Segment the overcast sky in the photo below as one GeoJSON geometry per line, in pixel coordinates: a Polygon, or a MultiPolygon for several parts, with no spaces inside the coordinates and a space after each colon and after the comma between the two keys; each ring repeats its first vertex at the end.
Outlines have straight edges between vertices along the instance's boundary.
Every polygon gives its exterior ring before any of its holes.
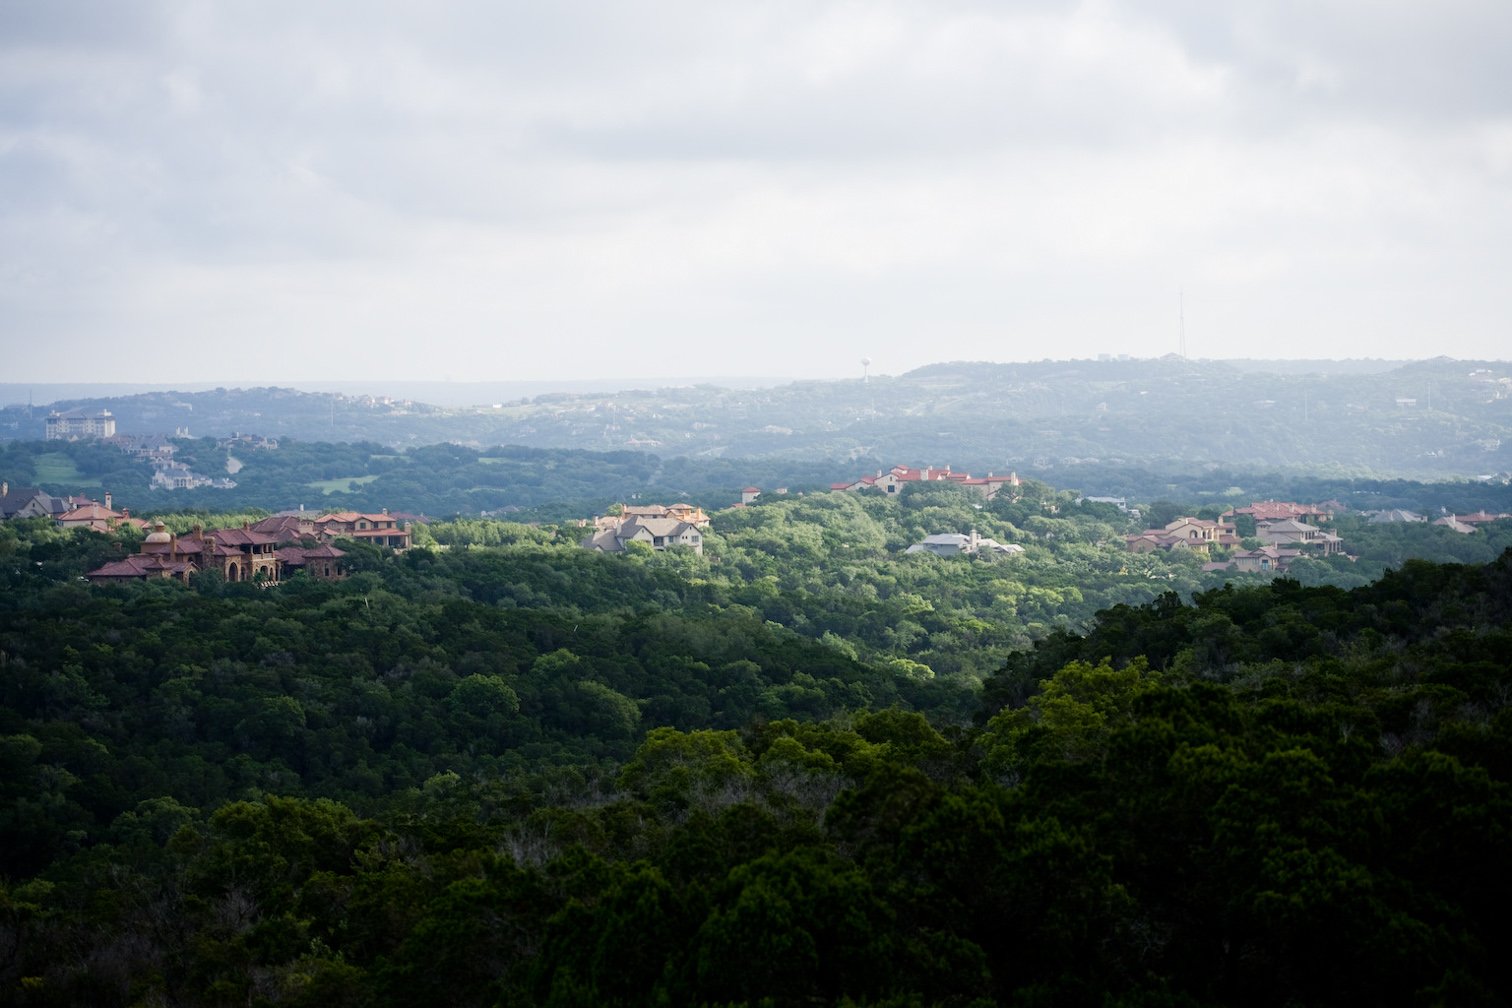
{"type": "Polygon", "coordinates": [[[935,361],[1162,354],[1179,350],[1181,290],[1191,357],[1512,357],[1512,3],[1402,0],[890,2],[275,2],[4,0],[0,15],[0,380],[293,381],[323,378],[528,379],[748,374],[834,377],[901,371],[935,361]]]}

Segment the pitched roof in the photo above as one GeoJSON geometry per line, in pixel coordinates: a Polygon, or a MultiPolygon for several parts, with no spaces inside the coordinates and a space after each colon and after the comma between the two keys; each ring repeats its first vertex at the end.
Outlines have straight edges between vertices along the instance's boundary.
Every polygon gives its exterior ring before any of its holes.
{"type": "Polygon", "coordinates": [[[1264,526],[1264,531],[1271,532],[1311,532],[1315,533],[1321,531],[1315,526],[1290,518],[1286,519],[1267,522],[1264,526]]]}
{"type": "Polygon", "coordinates": [[[273,535],[249,529],[222,529],[206,531],[204,537],[214,537],[218,545],[222,546],[259,545],[269,545],[274,544],[279,540],[273,535]]]}
{"type": "Polygon", "coordinates": [[[56,519],[61,522],[82,522],[98,521],[105,522],[122,519],[124,515],[97,503],[91,502],[83,506],[75,508],[61,515],[56,519]]]}
{"type": "Polygon", "coordinates": [[[45,513],[51,513],[49,503],[53,498],[38,488],[12,488],[0,498],[0,518],[8,518],[24,509],[34,501],[38,501],[38,508],[45,513]]]}
{"type": "Polygon", "coordinates": [[[181,561],[168,561],[155,554],[134,554],[121,560],[108,563],[98,569],[87,573],[87,577],[110,577],[133,578],[145,577],[161,573],[176,574],[194,571],[195,567],[192,563],[181,561]]]}
{"type": "Polygon", "coordinates": [[[346,555],[345,551],[340,550],[328,545],[324,545],[307,549],[299,546],[284,546],[274,552],[277,557],[286,567],[293,567],[304,566],[308,561],[318,559],[337,559],[346,555]]]}
{"type": "Polygon", "coordinates": [[[276,515],[254,522],[250,527],[252,531],[270,536],[281,542],[289,541],[300,538],[300,526],[311,521],[310,517],[302,519],[292,516],[282,516],[276,515]]]}
{"type": "Polygon", "coordinates": [[[683,532],[695,528],[691,524],[675,518],[643,518],[637,517],[622,524],[618,530],[624,537],[633,534],[632,526],[643,528],[653,536],[662,537],[673,537],[683,534],[683,532]]]}
{"type": "Polygon", "coordinates": [[[1372,514],[1368,520],[1372,523],[1412,523],[1426,521],[1423,517],[1405,509],[1386,509],[1372,514]]]}
{"type": "Polygon", "coordinates": [[[1258,520],[1276,520],[1312,516],[1327,518],[1330,513],[1308,505],[1301,505],[1294,502],[1268,502],[1256,502],[1245,508],[1236,508],[1224,513],[1225,518],[1241,514],[1251,515],[1258,520]]]}

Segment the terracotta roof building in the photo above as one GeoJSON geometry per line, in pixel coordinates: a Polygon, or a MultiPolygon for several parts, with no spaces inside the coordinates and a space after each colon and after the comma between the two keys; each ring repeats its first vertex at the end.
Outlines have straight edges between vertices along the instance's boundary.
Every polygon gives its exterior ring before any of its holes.
{"type": "Polygon", "coordinates": [[[1265,501],[1252,503],[1249,507],[1231,509],[1219,517],[1226,519],[1232,518],[1238,515],[1250,515],[1258,521],[1273,521],[1289,519],[1304,519],[1311,518],[1321,522],[1333,519],[1333,512],[1312,506],[1288,502],[1265,501]]]}
{"type": "Polygon", "coordinates": [[[197,568],[189,560],[172,560],[157,554],[143,554],[139,553],[107,564],[96,570],[88,572],[86,576],[91,584],[122,583],[128,581],[143,581],[159,578],[169,578],[187,583],[189,575],[197,568]]]}
{"type": "Polygon", "coordinates": [[[1149,553],[1157,550],[1176,551],[1184,550],[1207,553],[1212,546],[1229,547],[1238,545],[1241,540],[1235,533],[1234,525],[1230,523],[1201,519],[1193,517],[1179,517],[1161,529],[1147,529],[1140,533],[1125,536],[1126,551],[1138,553],[1149,553]]]}
{"type": "Polygon", "coordinates": [[[1004,487],[1017,487],[1021,483],[1014,472],[1005,477],[998,477],[991,472],[985,477],[974,477],[969,473],[952,471],[949,466],[940,469],[927,466],[921,469],[900,465],[896,465],[886,472],[878,471],[875,476],[865,476],[854,481],[831,483],[831,490],[855,490],[876,489],[886,494],[897,494],[904,485],[921,482],[950,482],[970,488],[989,501],[995,499],[1004,487]]]}
{"type": "Polygon", "coordinates": [[[101,504],[97,501],[91,501],[55,517],[56,524],[65,528],[87,527],[104,532],[113,532],[119,528],[132,527],[142,530],[148,529],[148,523],[140,519],[132,518],[128,508],[118,512],[111,508],[111,495],[107,492],[105,504],[101,504]]]}
{"type": "Polygon", "coordinates": [[[1317,549],[1326,554],[1339,553],[1342,549],[1342,541],[1339,536],[1295,519],[1286,519],[1257,524],[1256,537],[1271,545],[1281,546],[1299,544],[1305,548],[1317,549]]]}
{"type": "Polygon", "coordinates": [[[144,540],[137,555],[104,566],[86,575],[93,584],[164,577],[187,581],[190,574],[196,571],[216,570],[227,582],[255,581],[262,584],[275,584],[287,575],[301,569],[321,579],[336,579],[346,574],[341,559],[346,553],[327,544],[315,547],[289,546],[280,547],[277,536],[252,530],[249,524],[240,529],[204,530],[197,525],[189,535],[179,536],[168,531],[160,520],[144,540]]]}
{"type": "Polygon", "coordinates": [[[398,519],[385,510],[377,515],[354,512],[342,512],[320,516],[313,521],[316,537],[327,542],[339,537],[347,537],[400,551],[407,549],[411,546],[411,533],[408,528],[400,528],[398,519]]]}

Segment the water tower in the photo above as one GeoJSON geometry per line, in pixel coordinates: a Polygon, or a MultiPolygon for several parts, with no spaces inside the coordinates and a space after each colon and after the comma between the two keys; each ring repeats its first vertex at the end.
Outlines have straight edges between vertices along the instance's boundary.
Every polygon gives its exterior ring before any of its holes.
{"type": "Polygon", "coordinates": [[[867,370],[872,361],[870,357],[862,357],[860,362],[863,368],[863,383],[867,382],[868,378],[868,372],[867,370]]]}

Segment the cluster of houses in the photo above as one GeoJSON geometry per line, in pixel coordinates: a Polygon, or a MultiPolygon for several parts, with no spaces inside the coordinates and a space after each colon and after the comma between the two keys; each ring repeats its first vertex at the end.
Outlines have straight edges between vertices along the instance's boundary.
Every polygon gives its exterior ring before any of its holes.
{"type": "Polygon", "coordinates": [[[332,544],[339,538],[350,538],[401,551],[409,548],[412,541],[411,525],[386,511],[376,514],[349,512],[320,515],[302,510],[282,512],[239,528],[207,530],[196,524],[189,534],[181,535],[168,531],[159,521],[144,539],[138,553],[108,564],[85,575],[92,584],[104,584],[170,578],[186,582],[195,571],[215,571],[228,582],[252,581],[263,585],[276,584],[299,570],[319,579],[333,580],[345,576],[344,552],[332,544]]]}
{"type": "MultiPolygon", "coordinates": [[[[218,489],[228,489],[236,487],[236,482],[225,476],[211,477],[193,471],[189,465],[175,459],[176,446],[165,436],[158,434],[124,434],[103,438],[104,443],[113,445],[125,454],[148,462],[154,471],[150,486],[157,489],[193,489],[206,486],[218,489]]],[[[178,437],[189,437],[187,428],[180,428],[174,434],[178,437]]]]}
{"type": "Polygon", "coordinates": [[[1510,517],[1506,514],[1490,514],[1483,511],[1461,515],[1446,514],[1431,521],[1425,516],[1404,509],[1385,509],[1381,510],[1365,512],[1371,523],[1426,523],[1447,528],[1451,531],[1462,534],[1471,534],[1485,524],[1510,517]]]}
{"type": "Polygon", "coordinates": [[[1271,572],[1285,571],[1293,560],[1304,555],[1331,555],[1342,551],[1344,541],[1337,535],[1321,527],[1321,523],[1332,519],[1334,512],[1325,508],[1288,502],[1267,501],[1229,510],[1215,520],[1181,516],[1159,529],[1148,529],[1124,537],[1126,551],[1138,553],[1188,551],[1206,556],[1213,547],[1236,550],[1226,560],[1207,562],[1202,569],[1271,572]],[[1262,543],[1254,549],[1236,549],[1243,544],[1233,520],[1239,516],[1249,516],[1255,520],[1255,536],[1262,543]]]}
{"type": "MultiPolygon", "coordinates": [[[[107,530],[95,523],[93,509],[99,507],[99,502],[79,495],[56,496],[36,488],[11,488],[8,482],[0,483],[0,520],[47,517],[66,527],[73,527],[82,524],[107,530]]],[[[104,510],[110,511],[110,496],[107,491],[104,510]]],[[[129,518],[129,513],[110,512],[119,518],[129,518]]]]}
{"type": "MultiPolygon", "coordinates": [[[[118,449],[124,454],[149,463],[154,471],[150,486],[158,489],[235,488],[236,482],[226,476],[209,476],[193,471],[189,465],[174,459],[176,447],[166,436],[159,434],[116,434],[115,419],[107,409],[95,412],[80,411],[52,412],[46,419],[46,440],[97,439],[118,449]]],[[[277,449],[278,441],[259,435],[238,433],[231,437],[218,439],[217,444],[224,448],[277,449]]],[[[174,437],[189,437],[187,427],[175,430],[174,437]]]]}
{"type": "Polygon", "coordinates": [[[107,564],[86,574],[91,584],[108,584],[166,578],[186,582],[197,571],[215,571],[228,582],[251,581],[263,585],[276,584],[300,569],[320,579],[338,579],[346,574],[342,562],[345,552],[326,542],[311,546],[293,542],[280,533],[245,524],[239,529],[204,530],[199,524],[183,537],[166,529],[159,521],[141,543],[138,553],[107,564]]]}
{"type": "Polygon", "coordinates": [[[186,582],[193,572],[214,570],[229,582],[251,581],[273,585],[301,569],[320,579],[336,579],[345,575],[344,552],[333,545],[337,539],[348,538],[401,552],[413,545],[412,516],[382,513],[341,512],[323,515],[301,509],[282,512],[239,528],[207,530],[198,525],[184,536],[169,531],[161,521],[152,524],[131,515],[128,509],[113,510],[111,493],[104,493],[104,502],[77,497],[57,497],[35,488],[13,488],[0,483],[0,520],[48,517],[62,528],[89,528],[109,534],[130,527],[146,533],[138,552],[85,574],[91,583],[104,584],[170,578],[186,582]]]}

